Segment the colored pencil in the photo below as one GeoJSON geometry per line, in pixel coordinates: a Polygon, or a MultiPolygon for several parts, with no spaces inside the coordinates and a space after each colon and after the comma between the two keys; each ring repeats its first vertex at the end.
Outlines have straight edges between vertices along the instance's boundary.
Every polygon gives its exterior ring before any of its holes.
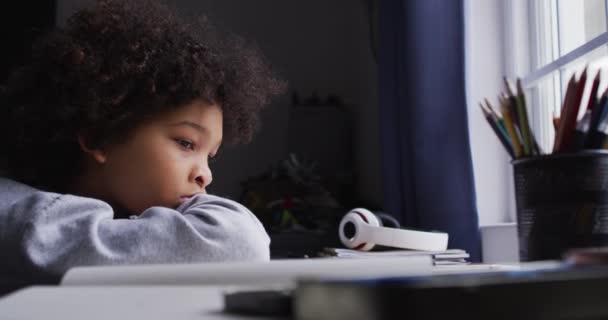
{"type": "Polygon", "coordinates": [[[572,147],[572,141],[581,104],[581,102],[585,86],[586,86],[587,73],[587,69],[585,68],[580,76],[579,80],[576,84],[574,94],[574,98],[569,105],[567,110],[563,110],[568,113],[566,114],[566,118],[563,119],[564,123],[564,129],[560,148],[559,152],[567,152],[571,151],[572,147]]]}
{"type": "Polygon", "coordinates": [[[504,123],[504,120],[501,113],[500,113],[494,109],[488,99],[484,99],[486,109],[489,110],[491,116],[494,121],[498,124],[501,131],[506,137],[509,137],[507,130],[504,123]]]}
{"type": "Polygon", "coordinates": [[[527,111],[524,94],[520,79],[517,79],[516,86],[517,90],[516,94],[518,115],[519,119],[520,129],[522,132],[522,136],[524,143],[524,151],[525,155],[530,155],[533,153],[534,145],[528,119],[527,111]]]}
{"type": "Polygon", "coordinates": [[[505,121],[505,125],[509,134],[510,138],[513,148],[515,157],[521,157],[522,153],[522,148],[515,130],[511,115],[511,111],[509,109],[508,102],[503,98],[499,96],[499,102],[504,121],[505,121]]]}
{"type": "Polygon", "coordinates": [[[585,112],[588,110],[593,110],[597,104],[598,100],[597,99],[597,94],[599,87],[601,70],[598,70],[595,77],[594,78],[591,89],[589,94],[589,98],[585,112]]]}
{"type": "Polygon", "coordinates": [[[587,110],[584,115],[582,119],[576,124],[576,128],[573,137],[570,149],[573,152],[582,150],[585,148],[585,144],[589,131],[591,116],[591,110],[587,110]]]}
{"type": "MultiPolygon", "coordinates": [[[[555,131],[554,143],[547,152],[555,154],[557,153],[576,152],[586,149],[608,149],[608,87],[600,95],[601,70],[598,70],[593,79],[587,84],[591,72],[587,66],[579,73],[575,72],[568,80],[561,104],[561,109],[556,109],[551,120],[555,131]]],[[[498,94],[498,107],[494,108],[488,99],[484,99],[479,104],[482,114],[507,152],[515,159],[523,157],[529,157],[544,154],[532,130],[528,103],[522,82],[519,78],[512,82],[503,76],[504,91],[498,94]]]]}
{"type": "Polygon", "coordinates": [[[508,100],[511,107],[510,107],[514,112],[511,113],[513,124],[517,129],[520,125],[519,117],[517,111],[517,101],[510,84],[507,78],[503,77],[506,93],[505,93],[507,101],[508,100]]]}
{"type": "Polygon", "coordinates": [[[566,127],[567,117],[570,117],[569,112],[569,107],[572,102],[575,99],[574,94],[575,96],[576,80],[574,74],[570,79],[568,83],[560,116],[556,132],[553,149],[553,153],[558,153],[562,147],[564,134],[566,127]]]}
{"type": "Polygon", "coordinates": [[[592,141],[591,137],[597,129],[600,120],[600,116],[602,113],[607,100],[608,100],[608,87],[603,93],[598,102],[596,107],[592,110],[590,123],[589,134],[588,138],[585,144],[585,148],[592,149],[595,141],[592,141]]]}
{"type": "Polygon", "coordinates": [[[515,155],[513,149],[510,142],[504,132],[499,128],[498,124],[491,115],[491,111],[485,109],[483,104],[479,103],[480,106],[486,120],[498,138],[509,155],[514,159],[515,155]]]}

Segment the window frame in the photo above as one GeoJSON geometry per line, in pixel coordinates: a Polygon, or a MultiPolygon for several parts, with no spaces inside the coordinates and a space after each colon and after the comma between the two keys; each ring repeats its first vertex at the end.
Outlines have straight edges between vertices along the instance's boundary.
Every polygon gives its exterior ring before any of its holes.
{"type": "MultiPolygon", "coordinates": [[[[503,6],[505,50],[505,76],[510,79],[521,78],[523,87],[526,91],[530,106],[538,106],[529,109],[530,115],[530,125],[539,144],[545,153],[550,153],[554,137],[554,130],[551,121],[546,121],[554,116],[554,110],[560,107],[564,91],[562,78],[564,69],[597,48],[608,44],[608,30],[582,44],[560,57],[560,44],[558,16],[558,0],[533,1],[521,0],[503,1],[503,6]]],[[[605,0],[606,15],[608,24],[608,0],[605,0]]]]}

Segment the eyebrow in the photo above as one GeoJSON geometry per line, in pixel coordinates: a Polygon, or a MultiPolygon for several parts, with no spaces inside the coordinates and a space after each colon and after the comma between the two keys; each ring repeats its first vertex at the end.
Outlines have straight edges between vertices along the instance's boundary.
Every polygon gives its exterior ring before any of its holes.
{"type": "MultiPolygon", "coordinates": [[[[186,121],[182,121],[175,123],[174,123],[169,126],[187,126],[192,128],[196,130],[202,134],[209,134],[209,130],[205,127],[198,124],[197,123],[185,120],[186,121]]],[[[218,151],[221,146],[223,141],[221,140],[220,140],[217,147],[218,151]]]]}
{"type": "Polygon", "coordinates": [[[170,125],[173,126],[188,126],[202,133],[208,133],[209,131],[207,128],[200,125],[196,123],[189,121],[181,121],[170,125]]]}

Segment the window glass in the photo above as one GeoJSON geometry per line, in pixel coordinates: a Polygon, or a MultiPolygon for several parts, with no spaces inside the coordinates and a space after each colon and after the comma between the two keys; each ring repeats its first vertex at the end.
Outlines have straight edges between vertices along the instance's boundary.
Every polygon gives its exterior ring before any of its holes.
{"type": "MultiPolygon", "coordinates": [[[[534,0],[530,2],[532,10],[531,24],[533,28],[531,60],[532,71],[542,68],[567,55],[575,50],[579,50],[596,37],[603,35],[607,30],[607,0],[534,0]]],[[[584,68],[587,67],[587,78],[590,84],[597,72],[601,69],[600,93],[604,91],[608,85],[608,48],[605,44],[586,52],[575,60],[565,64],[557,62],[553,72],[537,81],[531,86],[527,88],[527,93],[530,97],[532,125],[539,142],[545,151],[550,151],[554,137],[554,133],[551,118],[559,114],[568,81],[576,73],[578,78],[584,68]]],[[[582,105],[586,105],[590,88],[588,84],[582,105]]]]}
{"type": "Polygon", "coordinates": [[[606,32],[606,5],[605,0],[557,0],[556,4],[559,38],[559,51],[560,57],[603,33],[606,32]]]}

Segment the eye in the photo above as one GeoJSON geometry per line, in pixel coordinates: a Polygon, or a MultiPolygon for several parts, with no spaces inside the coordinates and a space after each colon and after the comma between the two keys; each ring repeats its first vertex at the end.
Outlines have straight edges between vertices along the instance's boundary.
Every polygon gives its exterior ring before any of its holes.
{"type": "Polygon", "coordinates": [[[212,163],[216,161],[217,157],[217,154],[213,154],[212,156],[211,153],[208,157],[208,163],[212,163]]]}
{"type": "Polygon", "coordinates": [[[182,147],[186,149],[193,150],[194,150],[194,143],[191,141],[183,139],[175,139],[176,143],[182,147]]]}

